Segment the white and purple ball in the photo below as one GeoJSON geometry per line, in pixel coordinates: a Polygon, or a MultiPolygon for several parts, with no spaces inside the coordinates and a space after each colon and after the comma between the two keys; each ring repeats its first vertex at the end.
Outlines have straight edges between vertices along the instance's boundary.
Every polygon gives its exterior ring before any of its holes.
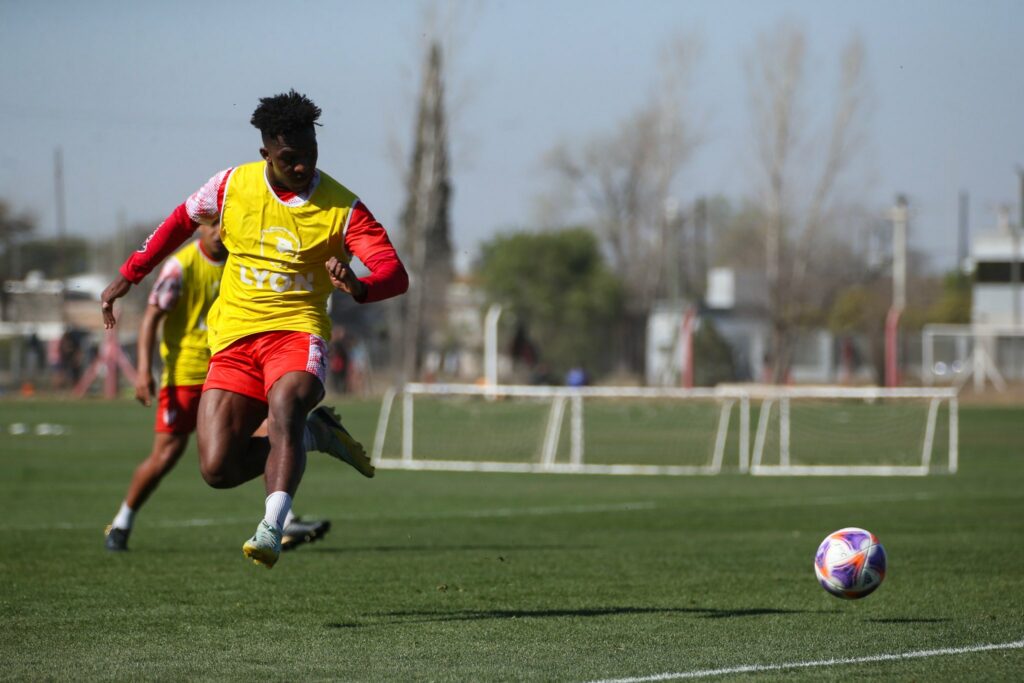
{"type": "Polygon", "coordinates": [[[878,538],[869,531],[855,527],[847,527],[829,534],[820,545],[815,556],[815,572],[821,586],[832,595],[845,599],[857,599],[865,597],[877,589],[885,577],[886,569],[886,553],[878,538]]]}

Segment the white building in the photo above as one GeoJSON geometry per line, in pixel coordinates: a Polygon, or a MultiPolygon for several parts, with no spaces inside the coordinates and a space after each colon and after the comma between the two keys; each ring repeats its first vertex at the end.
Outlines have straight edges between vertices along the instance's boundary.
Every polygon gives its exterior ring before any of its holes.
{"type": "Polygon", "coordinates": [[[1013,230],[1004,219],[1001,229],[975,237],[971,249],[971,258],[975,276],[972,291],[972,323],[976,325],[1024,325],[1024,289],[1021,282],[1024,278],[1024,247],[1019,230],[1013,230]]]}

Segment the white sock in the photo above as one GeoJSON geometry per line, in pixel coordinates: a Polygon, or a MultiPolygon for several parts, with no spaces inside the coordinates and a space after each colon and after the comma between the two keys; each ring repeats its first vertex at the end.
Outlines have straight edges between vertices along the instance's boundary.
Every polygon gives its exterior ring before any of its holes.
{"type": "Polygon", "coordinates": [[[284,521],[292,505],[292,498],[286,491],[275,491],[266,497],[265,506],[265,515],[264,520],[279,531],[282,531],[284,527],[284,521]]]}
{"type": "Polygon", "coordinates": [[[306,451],[317,450],[315,438],[307,421],[304,429],[303,438],[303,446],[306,451]]]}
{"type": "Polygon", "coordinates": [[[127,530],[131,529],[136,511],[130,508],[126,502],[122,502],[118,512],[111,525],[115,528],[127,530]]]}
{"type": "Polygon", "coordinates": [[[286,515],[284,519],[284,524],[283,528],[287,528],[288,526],[292,524],[296,517],[291,509],[289,508],[286,515]]]}

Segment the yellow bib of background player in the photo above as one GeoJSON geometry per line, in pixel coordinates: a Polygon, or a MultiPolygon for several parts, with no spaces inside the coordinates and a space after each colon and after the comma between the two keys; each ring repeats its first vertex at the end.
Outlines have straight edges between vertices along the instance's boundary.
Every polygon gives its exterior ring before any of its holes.
{"type": "Polygon", "coordinates": [[[207,318],[211,307],[217,296],[223,270],[224,263],[212,260],[201,251],[197,240],[180,249],[172,256],[181,266],[181,293],[175,305],[167,314],[164,320],[160,352],[163,365],[161,386],[180,386],[202,384],[206,378],[210,356],[207,331],[207,318]]]}
{"type": "Polygon", "coordinates": [[[319,184],[308,201],[299,206],[288,206],[277,197],[266,178],[266,163],[262,161],[236,167],[230,175],[223,199],[221,237],[229,253],[222,280],[221,292],[210,313],[209,341],[212,353],[216,353],[241,338],[265,331],[294,331],[314,333],[326,339],[330,338],[331,324],[326,311],[327,301],[333,289],[324,264],[333,255],[347,263],[350,258],[344,246],[344,234],[356,196],[321,170],[319,184]]]}

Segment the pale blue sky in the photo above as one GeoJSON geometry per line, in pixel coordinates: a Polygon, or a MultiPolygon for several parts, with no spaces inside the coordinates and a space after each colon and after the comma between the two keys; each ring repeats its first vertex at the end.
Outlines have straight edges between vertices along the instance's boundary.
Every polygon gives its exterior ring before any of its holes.
{"type": "MultiPolygon", "coordinates": [[[[1023,1],[963,1],[635,0],[485,0],[456,4],[455,51],[449,64],[453,120],[454,242],[464,259],[496,232],[534,219],[535,200],[553,181],[541,162],[545,152],[560,141],[580,142],[608,132],[644,102],[655,83],[658,49],[676,33],[698,36],[704,49],[694,75],[693,94],[704,142],[676,185],[681,203],[716,191],[735,198],[755,192],[744,63],[759,35],[787,21],[806,30],[813,62],[809,113],[828,98],[839,50],[856,33],[864,39],[873,102],[864,154],[857,170],[862,203],[883,212],[898,191],[908,194],[914,210],[911,239],[941,264],[952,264],[956,251],[957,193],[970,191],[972,231],[992,227],[998,205],[1019,203],[1016,166],[1024,163],[1023,1]]],[[[110,233],[123,215],[125,223],[159,220],[216,171],[257,157],[259,138],[247,121],[259,97],[296,87],[323,107],[320,166],[354,190],[387,226],[396,226],[404,198],[395,147],[408,148],[422,52],[424,4],[410,1],[194,2],[39,1],[0,0],[0,43],[5,47],[0,76],[0,124],[7,135],[0,151],[0,197],[36,215],[45,234],[55,231],[53,157],[56,146],[64,148],[69,231],[110,233]]]]}

